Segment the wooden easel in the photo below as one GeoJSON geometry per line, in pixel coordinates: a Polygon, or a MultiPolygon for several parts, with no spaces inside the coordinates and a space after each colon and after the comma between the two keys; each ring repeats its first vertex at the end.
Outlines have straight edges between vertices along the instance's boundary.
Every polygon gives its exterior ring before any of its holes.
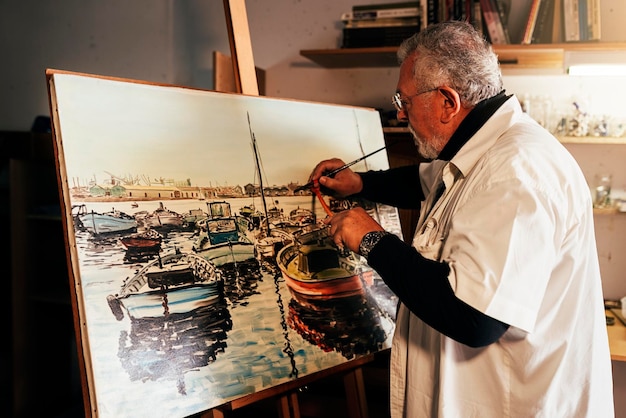
{"type": "MultiPolygon", "coordinates": [[[[343,377],[349,414],[349,418],[368,418],[368,413],[363,376],[361,366],[373,360],[374,356],[369,355],[329,370],[321,372],[315,375],[269,389],[262,393],[250,395],[229,404],[215,408],[202,414],[202,418],[228,418],[228,412],[251,403],[270,397],[277,397],[277,411],[280,418],[300,418],[300,412],[298,398],[298,389],[315,380],[336,373],[343,373],[343,377]]],[[[246,10],[245,5],[245,0],[223,0],[232,59],[236,92],[249,95],[259,95],[258,83],[252,50],[246,10]]]]}
{"type": "Polygon", "coordinates": [[[244,0],[224,0],[224,6],[230,46],[236,87],[236,92],[249,95],[259,95],[258,83],[252,50],[246,10],[244,0]]]}

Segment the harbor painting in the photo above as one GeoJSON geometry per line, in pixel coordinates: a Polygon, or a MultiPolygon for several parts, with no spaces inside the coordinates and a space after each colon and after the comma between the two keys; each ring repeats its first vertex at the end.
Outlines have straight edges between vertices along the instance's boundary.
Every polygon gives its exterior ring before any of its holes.
{"type": "MultiPolygon", "coordinates": [[[[47,73],[69,261],[72,265],[73,307],[78,320],[79,350],[91,416],[104,417],[183,417],[206,411],[232,401],[389,348],[394,328],[397,299],[360,255],[338,247],[330,240],[323,219],[338,211],[361,205],[389,231],[402,235],[397,209],[358,199],[338,199],[317,195],[304,186],[316,162],[333,156],[351,162],[385,146],[379,115],[372,109],[206,91],[48,69],[47,73]]],[[[355,171],[388,169],[386,153],[379,152],[353,165],[355,171]]]]}

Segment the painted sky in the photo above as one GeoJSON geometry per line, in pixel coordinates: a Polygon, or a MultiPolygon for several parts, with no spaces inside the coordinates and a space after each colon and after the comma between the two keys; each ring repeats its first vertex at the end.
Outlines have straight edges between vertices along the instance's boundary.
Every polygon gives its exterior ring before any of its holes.
{"type": "MultiPolygon", "coordinates": [[[[384,142],[378,113],[372,109],[223,93],[108,79],[88,75],[57,73],[52,76],[51,98],[58,111],[58,131],[61,141],[69,186],[77,182],[82,185],[95,178],[99,184],[111,176],[157,179],[171,179],[177,182],[189,180],[193,186],[243,185],[257,182],[250,129],[254,134],[258,143],[265,187],[292,182],[305,183],[315,164],[325,158],[338,157],[348,162],[383,146],[384,142]]],[[[380,153],[355,166],[356,171],[368,168],[387,168],[386,153],[380,153]]]]}

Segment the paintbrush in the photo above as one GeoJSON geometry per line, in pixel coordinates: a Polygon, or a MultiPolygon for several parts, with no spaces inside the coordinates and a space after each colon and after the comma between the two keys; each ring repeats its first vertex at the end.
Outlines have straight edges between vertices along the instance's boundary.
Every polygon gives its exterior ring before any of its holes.
{"type": "MultiPolygon", "coordinates": [[[[376,150],[355,160],[348,163],[323,175],[327,177],[332,177],[338,173],[367,158],[385,149],[387,147],[383,147],[376,150]]],[[[294,192],[296,192],[307,189],[313,187],[314,183],[311,181],[306,184],[295,189],[294,192]]]]}

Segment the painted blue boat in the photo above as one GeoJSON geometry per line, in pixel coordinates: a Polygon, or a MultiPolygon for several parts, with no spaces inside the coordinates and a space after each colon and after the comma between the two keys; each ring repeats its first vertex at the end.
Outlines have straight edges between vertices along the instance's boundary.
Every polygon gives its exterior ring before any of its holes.
{"type": "Polygon", "coordinates": [[[79,215],[75,218],[79,224],[78,227],[86,230],[94,235],[106,234],[132,231],[136,231],[138,225],[136,219],[132,216],[120,211],[113,209],[111,212],[97,213],[93,211],[79,215]]]}
{"type": "Polygon", "coordinates": [[[124,318],[124,309],[131,319],[158,318],[173,314],[181,314],[193,311],[200,308],[212,305],[223,298],[223,284],[220,273],[210,261],[191,253],[180,253],[176,252],[157,259],[149,263],[130,278],[125,280],[118,294],[108,296],[107,301],[112,312],[118,321],[124,318]]]}
{"type": "Polygon", "coordinates": [[[255,253],[255,246],[248,234],[250,233],[249,222],[245,217],[232,214],[230,204],[224,201],[207,202],[209,216],[200,222],[200,232],[193,246],[193,251],[213,264],[227,277],[246,276],[251,276],[255,277],[260,274],[260,266],[255,253]]]}

